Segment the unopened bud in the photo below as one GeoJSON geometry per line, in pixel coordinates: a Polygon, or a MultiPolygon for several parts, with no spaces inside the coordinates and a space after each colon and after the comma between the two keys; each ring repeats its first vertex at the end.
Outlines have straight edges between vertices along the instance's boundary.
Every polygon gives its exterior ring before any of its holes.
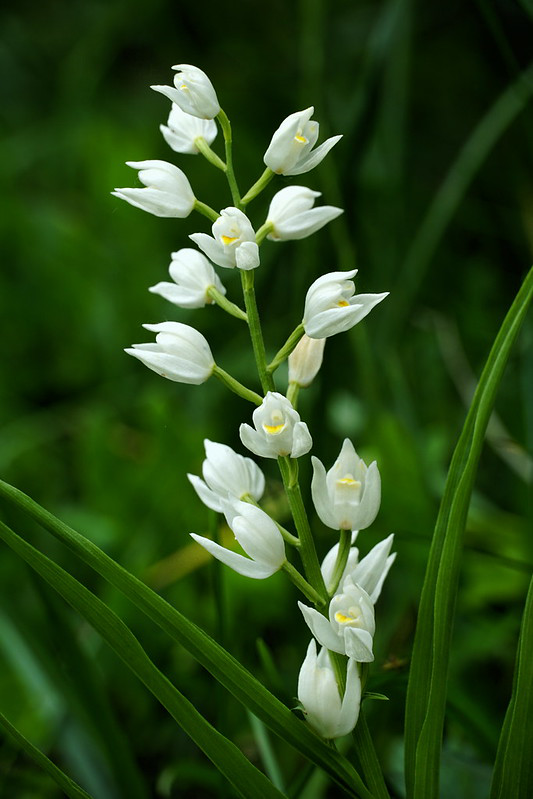
{"type": "Polygon", "coordinates": [[[309,386],[317,374],[322,364],[324,347],[326,339],[313,339],[304,334],[288,359],[289,373],[289,383],[295,383],[301,387],[305,387],[309,386]]]}

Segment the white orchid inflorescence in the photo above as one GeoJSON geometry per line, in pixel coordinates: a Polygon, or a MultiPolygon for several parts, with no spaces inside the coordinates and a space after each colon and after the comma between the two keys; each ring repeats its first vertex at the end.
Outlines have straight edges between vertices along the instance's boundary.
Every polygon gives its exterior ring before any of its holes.
{"type": "Polygon", "coordinates": [[[298,693],[304,718],[317,734],[328,740],[350,733],[357,722],[366,670],[361,666],[374,660],[375,605],[395,556],[390,554],[393,538],[391,534],[360,558],[355,542],[359,532],[374,523],[381,501],[380,475],[375,461],[367,467],[348,438],[330,471],[313,455],[312,501],[324,527],[338,531],[338,536],[320,565],[299,482],[298,461],[314,446],[309,429],[297,409],[298,391],[309,386],[321,370],[326,338],[346,331],[363,320],[388,294],[356,294],[353,279],[357,270],[326,272],[312,283],[305,298],[303,317],[269,363],[254,289],[255,270],[261,267],[260,248],[267,241],[282,242],[309,237],[342,214],[342,208],[315,205],[319,191],[299,185],[282,186],[271,199],[265,221],[255,226],[247,207],[276,175],[291,176],[309,173],[342,137],[334,136],[315,147],[320,132],[311,107],[290,115],[278,126],[264,155],[265,171],[244,196],[240,194],[233,167],[231,126],[208,76],[194,65],[175,65],[174,86],[152,86],[172,102],[167,123],[160,128],[164,139],[176,154],[201,154],[227,177],[232,203],[218,211],[196,198],[185,174],[175,165],[162,160],[131,161],[144,188],[116,189],[114,195],[156,216],[185,218],[195,210],[210,220],[211,232],[192,233],[189,237],[198,248],[184,247],[171,254],[170,281],[160,281],[149,289],[179,308],[196,309],[215,304],[248,326],[259,379],[256,390],[245,386],[217,365],[205,336],[192,326],[174,320],[143,326],[156,334],[155,343],[136,344],[125,351],[160,375],[172,381],[201,385],[213,374],[239,396],[253,403],[252,425],[243,422],[238,429],[243,446],[258,457],[277,461],[293,519],[292,533],[259,506],[265,491],[265,476],[256,462],[227,446],[206,439],[202,476],[187,475],[198,497],[211,510],[222,515],[242,553],[194,532],[191,537],[215,558],[246,578],[265,579],[282,569],[312,604],[297,603],[313,636],[299,674],[298,693]],[[244,308],[229,299],[215,267],[240,271],[244,308]],[[288,360],[288,382],[285,394],[276,388],[276,369],[288,360]],[[220,126],[225,142],[225,160],[211,149],[220,126]],[[302,558],[302,572],[287,557],[286,546],[293,546],[302,558]]]}

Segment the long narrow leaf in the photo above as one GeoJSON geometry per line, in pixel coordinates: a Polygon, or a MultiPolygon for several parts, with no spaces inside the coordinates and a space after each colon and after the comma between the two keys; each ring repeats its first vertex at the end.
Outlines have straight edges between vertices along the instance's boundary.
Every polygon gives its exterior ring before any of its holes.
{"type": "Polygon", "coordinates": [[[321,740],[280,701],[222,647],[156,593],[114,561],[95,545],[53,515],[19,490],[0,480],[0,495],[34,519],[53,535],[64,543],[99,574],[116,587],[171,637],[185,647],[222,685],[259,718],[274,732],[311,761],[325,770],[338,785],[351,796],[359,796],[363,799],[371,799],[372,795],[366,788],[357,772],[341,754],[321,740]]]}
{"type": "Polygon", "coordinates": [[[432,799],[438,795],[439,766],[446,698],[446,686],[463,536],[470,497],[486,429],[501,378],[512,346],[520,328],[533,292],[533,268],[529,273],[506,316],[489,355],[453,456],[432,542],[421,598],[413,651],[407,697],[405,741],[406,745],[406,760],[405,765],[407,796],[416,799],[432,799]]]}
{"type": "Polygon", "coordinates": [[[69,777],[44,754],[25,737],[16,727],[12,725],[4,715],[0,712],[0,725],[11,738],[34,760],[36,764],[50,776],[70,799],[92,799],[92,797],[75,782],[69,777]]]}
{"type": "Polygon", "coordinates": [[[0,538],[19,555],[38,573],[76,610],[86,619],[169,712],[179,725],[204,752],[244,799],[280,799],[283,795],[243,754],[233,743],[215,729],[155,666],[130,630],[113,611],[68,573],[28,543],[0,521],[0,538]]]}
{"type": "Polygon", "coordinates": [[[533,670],[531,666],[531,657],[533,650],[533,577],[529,589],[524,611],[518,648],[512,695],[503,725],[495,763],[490,799],[530,799],[533,795],[533,759],[531,755],[531,747],[533,739],[533,670]]]}

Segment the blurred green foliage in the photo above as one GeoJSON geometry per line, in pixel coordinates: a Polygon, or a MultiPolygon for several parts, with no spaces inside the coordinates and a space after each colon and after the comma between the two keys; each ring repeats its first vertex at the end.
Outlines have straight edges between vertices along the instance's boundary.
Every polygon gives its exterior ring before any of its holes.
{"type": "MultiPolygon", "coordinates": [[[[391,784],[401,797],[401,740],[406,673],[425,559],[449,460],[465,414],[465,398],[532,257],[533,225],[531,76],[516,89],[524,106],[503,125],[501,115],[489,117],[488,132],[495,140],[470,176],[460,162],[457,180],[466,179],[432,248],[413,252],[433,199],[475,128],[529,64],[533,13],[528,2],[435,3],[303,0],[292,5],[273,0],[265,8],[247,0],[232,5],[111,0],[20,2],[2,11],[0,45],[2,140],[2,268],[0,272],[0,474],[96,542],[127,568],[156,585],[178,608],[220,640],[292,707],[297,675],[308,639],[291,588],[280,575],[259,584],[193,559],[187,533],[206,532],[212,523],[184,475],[201,469],[204,437],[240,448],[238,428],[251,409],[216,383],[194,388],[166,382],[122,354],[122,348],[146,337],[140,323],[174,319],[195,325],[206,335],[221,366],[247,384],[253,384],[252,358],[242,345],[243,325],[214,308],[185,313],[145,290],[165,277],[170,252],[187,245],[187,233],[209,229],[205,219],[161,220],[129,207],[108,194],[116,186],[136,185],[125,160],[164,158],[184,168],[199,198],[218,208],[231,204],[222,176],[201,159],[171,153],[157,130],[168,114],[168,102],[147,87],[170,81],[172,63],[195,63],[208,73],[234,126],[235,160],[241,190],[257,179],[271,134],[286,114],[313,104],[324,136],[342,131],[344,138],[318,170],[295,180],[324,193],[324,202],[344,206],[345,215],[308,241],[266,244],[256,286],[271,355],[300,319],[306,288],[320,273],[357,266],[359,291],[391,291],[391,297],[353,332],[328,340],[323,370],[300,404],[314,437],[314,451],[329,467],[347,435],[364,458],[377,458],[383,478],[383,504],[377,522],[359,538],[362,553],[393,530],[399,555],[377,609],[376,659],[369,688],[389,695],[390,702],[368,702],[369,723],[391,784]]],[[[93,632],[66,609],[8,550],[0,556],[0,708],[18,727],[99,799],[151,796],[209,797],[231,795],[211,767],[93,632]]],[[[519,620],[533,555],[528,526],[526,445],[532,436],[530,326],[510,363],[497,408],[502,423],[484,452],[469,521],[452,666],[442,796],[485,797],[501,722],[509,696],[519,620]]],[[[248,718],[178,646],[171,646],[113,590],[27,521],[2,508],[5,520],[60,561],[124,617],[157,663],[201,711],[260,765],[261,758],[248,718]]],[[[0,799],[52,799],[60,794],[8,740],[0,742],[0,799]]],[[[266,464],[269,509],[281,520],[287,515],[275,469],[266,464]]],[[[273,742],[285,774],[296,778],[303,762],[273,742]]],[[[271,190],[249,207],[255,226],[263,220],[271,190]]],[[[222,270],[230,297],[239,299],[238,276],[222,270]]],[[[301,796],[334,796],[315,779],[301,796]]],[[[334,543],[328,531],[315,526],[321,553],[334,543]]],[[[308,497],[309,466],[302,464],[303,485],[308,497]]]]}

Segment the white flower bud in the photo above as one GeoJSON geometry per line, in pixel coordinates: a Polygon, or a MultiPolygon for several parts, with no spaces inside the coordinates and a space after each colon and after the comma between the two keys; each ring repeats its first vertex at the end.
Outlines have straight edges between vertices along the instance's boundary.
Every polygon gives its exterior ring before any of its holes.
{"type": "Polygon", "coordinates": [[[160,217],[170,217],[185,218],[192,212],[195,202],[195,197],[189,182],[182,170],[172,164],[159,160],[147,160],[138,162],[125,162],[129,166],[139,170],[139,179],[147,188],[117,188],[111,193],[132,205],[160,217]]]}
{"type": "Polygon", "coordinates": [[[265,397],[261,406],[253,411],[252,417],[255,429],[247,424],[240,424],[240,435],[242,443],[251,451],[257,455],[268,458],[276,458],[280,456],[289,456],[293,458],[297,458],[308,452],[313,444],[307,425],[300,421],[300,417],[287,398],[276,392],[268,392],[265,397]]]}
{"type": "Polygon", "coordinates": [[[359,458],[350,440],[345,439],[339,456],[327,474],[321,461],[317,457],[312,458],[314,472],[311,487],[313,501],[318,515],[324,524],[332,529],[361,530],[372,524],[378,512],[381,499],[381,486],[379,472],[375,460],[368,468],[363,460],[359,458]]]}
{"type": "Polygon", "coordinates": [[[298,684],[298,697],[303,706],[303,713],[310,726],[325,739],[334,739],[347,734],[352,731],[358,720],[361,698],[361,683],[356,662],[350,658],[348,662],[345,691],[342,701],[327,649],[322,648],[317,658],[315,641],[311,640],[305,659],[300,670],[298,684]]]}
{"type": "Polygon", "coordinates": [[[201,137],[210,145],[217,136],[217,124],[212,120],[204,120],[185,112],[173,102],[166,126],[160,125],[161,133],[168,144],[175,152],[187,154],[199,154],[195,141],[201,137]]]}
{"type": "Polygon", "coordinates": [[[187,475],[197,494],[206,506],[218,512],[223,512],[222,501],[227,499],[228,495],[239,500],[250,495],[256,502],[260,499],[264,491],[265,479],[261,470],[254,461],[249,458],[239,455],[226,445],[210,441],[207,438],[204,442],[206,454],[202,467],[203,480],[197,476],[191,474],[187,475]]]}
{"type": "Polygon", "coordinates": [[[328,152],[343,137],[339,135],[328,139],[321,145],[314,150],[312,149],[317,141],[319,132],[319,124],[311,119],[314,110],[313,106],[303,111],[297,112],[287,117],[273,135],[271,142],[264,156],[264,163],[275,173],[291,176],[308,172],[321,162],[328,152]]]}
{"type": "Polygon", "coordinates": [[[214,87],[205,73],[197,67],[185,64],[172,66],[177,73],[174,77],[174,84],[175,88],[162,85],[155,85],[150,87],[167,97],[187,114],[204,119],[214,119],[220,111],[220,107],[214,87]]]}
{"type": "Polygon", "coordinates": [[[268,238],[275,241],[302,239],[312,234],[343,213],[342,209],[330,206],[324,206],[313,209],[315,198],[320,196],[320,192],[315,192],[308,188],[299,186],[288,186],[276,193],[271,201],[266,222],[273,224],[273,231],[268,234],[268,238]]]}
{"type": "Polygon", "coordinates": [[[288,359],[288,369],[289,383],[295,383],[301,387],[305,387],[309,386],[317,374],[322,364],[325,339],[311,339],[305,333],[291,354],[288,359]]]}
{"type": "Polygon", "coordinates": [[[196,233],[189,236],[214,263],[225,268],[232,268],[236,267],[243,270],[250,270],[259,266],[259,250],[255,240],[255,233],[247,216],[241,211],[233,206],[222,210],[217,220],[213,224],[212,229],[213,237],[203,233],[196,233]]]}
{"type": "Polygon", "coordinates": [[[222,295],[226,295],[226,290],[209,262],[204,255],[191,248],[184,248],[171,254],[172,260],[168,270],[174,282],[161,282],[149,288],[150,292],[158,294],[179,307],[186,308],[199,308],[214,302],[207,295],[208,288],[215,287],[222,295]]]}
{"type": "Polygon", "coordinates": [[[365,294],[355,295],[355,286],[352,279],[358,271],[354,269],[346,272],[341,271],[329,273],[318,278],[310,287],[306,296],[303,323],[306,334],[312,338],[323,338],[346,331],[362,320],[373,308],[387,296],[388,292],[380,294],[365,294]]]}
{"type": "Polygon", "coordinates": [[[197,385],[206,381],[212,374],[215,364],[212,354],[207,341],[201,333],[188,325],[176,322],[166,322],[158,324],[146,324],[142,327],[157,333],[156,343],[136,344],[124,351],[138,359],[150,369],[169,380],[197,385]]]}

